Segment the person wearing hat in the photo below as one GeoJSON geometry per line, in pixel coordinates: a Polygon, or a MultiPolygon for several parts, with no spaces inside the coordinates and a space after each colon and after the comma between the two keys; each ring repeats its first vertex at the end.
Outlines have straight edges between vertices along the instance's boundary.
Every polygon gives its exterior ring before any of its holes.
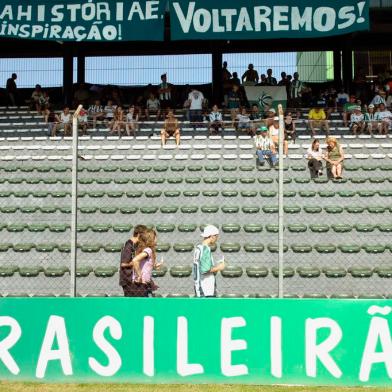
{"type": "Polygon", "coordinates": [[[276,110],[273,108],[268,108],[270,109],[266,110],[266,117],[265,122],[267,127],[270,127],[273,123],[273,119],[276,115],[276,110]]]}
{"type": "Polygon", "coordinates": [[[384,134],[387,135],[392,123],[392,113],[388,110],[386,109],[385,104],[381,103],[379,106],[379,110],[375,113],[375,118],[378,122],[378,129],[380,134],[384,134]]]}
{"type": "Polygon", "coordinates": [[[267,127],[263,126],[256,130],[256,136],[254,137],[256,149],[257,161],[257,165],[264,165],[266,159],[268,159],[271,165],[275,166],[277,162],[276,151],[275,146],[273,142],[268,135],[268,131],[267,127]]]}
{"type": "Polygon", "coordinates": [[[196,247],[194,255],[193,268],[193,273],[195,292],[197,297],[216,297],[216,281],[215,274],[223,270],[225,266],[224,259],[215,265],[211,252],[211,246],[217,242],[219,234],[219,229],[212,225],[206,225],[201,235],[203,238],[203,242],[196,247]]]}
{"type": "MultiPolygon", "coordinates": [[[[269,135],[276,148],[278,148],[279,144],[279,118],[280,117],[277,116],[273,117],[273,121],[272,125],[269,126],[269,135]]],[[[286,156],[288,153],[288,140],[285,138],[283,143],[284,153],[286,156]]]]}
{"type": "Polygon", "coordinates": [[[372,104],[370,104],[367,108],[367,110],[364,115],[364,120],[366,125],[365,129],[369,132],[370,135],[373,135],[373,133],[376,129],[377,131],[377,122],[375,118],[375,106],[372,104]]]}
{"type": "Polygon", "coordinates": [[[350,125],[349,127],[355,136],[361,133],[365,130],[366,124],[364,120],[364,116],[362,113],[361,108],[360,106],[356,106],[353,111],[350,117],[350,125]]]}

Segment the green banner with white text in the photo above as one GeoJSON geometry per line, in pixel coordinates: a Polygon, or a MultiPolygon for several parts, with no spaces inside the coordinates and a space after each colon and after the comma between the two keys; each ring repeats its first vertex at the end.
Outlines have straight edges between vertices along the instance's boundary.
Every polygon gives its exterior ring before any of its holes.
{"type": "Polygon", "coordinates": [[[75,41],[162,41],[164,36],[164,16],[166,0],[158,0],[117,1],[113,0],[104,1],[58,0],[0,0],[0,37],[5,37],[40,40],[75,41]]]}
{"type": "Polygon", "coordinates": [[[327,2],[320,0],[277,0],[273,2],[262,0],[170,0],[171,39],[176,40],[196,40],[200,39],[215,40],[237,40],[283,38],[307,38],[322,37],[345,34],[357,31],[369,29],[369,1],[343,0],[336,0],[327,2]]]}
{"type": "Polygon", "coordinates": [[[205,383],[274,384],[391,386],[392,380],[391,301],[349,300],[210,299],[90,298],[32,298],[6,298],[0,300],[0,379],[12,381],[168,383],[205,383]]]}

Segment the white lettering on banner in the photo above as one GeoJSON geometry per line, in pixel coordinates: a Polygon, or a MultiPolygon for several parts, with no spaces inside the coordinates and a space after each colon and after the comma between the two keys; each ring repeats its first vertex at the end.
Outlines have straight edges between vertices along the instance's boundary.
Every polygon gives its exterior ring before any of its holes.
{"type": "Polygon", "coordinates": [[[338,18],[346,22],[344,22],[337,25],[339,29],[343,29],[352,25],[355,21],[355,15],[354,10],[355,10],[353,6],[345,6],[347,7],[342,7],[339,11],[338,18]]]}
{"type": "Polygon", "coordinates": [[[145,20],[142,8],[139,2],[133,2],[130,10],[128,16],[128,20],[132,20],[135,13],[138,14],[140,20],[145,20]]]}
{"type": "Polygon", "coordinates": [[[147,1],[146,4],[146,8],[145,17],[147,20],[150,19],[158,19],[159,17],[158,13],[159,9],[159,1],[147,1]]]}
{"type": "Polygon", "coordinates": [[[173,7],[176,12],[178,18],[182,29],[185,33],[188,33],[190,29],[192,21],[195,8],[195,2],[190,2],[188,3],[188,7],[187,16],[185,16],[179,4],[179,3],[174,2],[175,3],[172,3],[173,7]]]}
{"type": "Polygon", "coordinates": [[[205,9],[199,9],[194,13],[193,20],[194,28],[196,32],[204,33],[208,31],[210,29],[211,23],[211,15],[209,11],[205,9]]]}
{"type": "Polygon", "coordinates": [[[69,376],[73,374],[69,345],[64,318],[57,316],[50,316],[46,329],[44,338],[38,360],[36,370],[36,377],[41,379],[45,377],[47,366],[49,361],[60,360],[62,370],[64,375],[69,376]],[[57,341],[58,349],[52,349],[55,338],[57,341]]]}
{"type": "Polygon", "coordinates": [[[269,32],[270,30],[271,32],[271,22],[269,18],[272,12],[270,7],[262,6],[258,6],[260,7],[255,7],[254,19],[255,21],[255,31],[261,31],[261,24],[264,24],[265,28],[265,31],[269,32]]]}
{"type": "Polygon", "coordinates": [[[233,317],[231,318],[223,318],[221,322],[221,370],[223,375],[228,377],[239,376],[248,374],[248,367],[244,364],[232,365],[232,352],[234,351],[247,350],[247,342],[242,339],[232,339],[232,329],[237,328],[246,327],[246,320],[242,317],[233,317]]]}
{"type": "Polygon", "coordinates": [[[44,5],[39,5],[37,8],[37,21],[40,22],[44,22],[45,20],[45,16],[46,6],[44,5]]]}
{"type": "Polygon", "coordinates": [[[271,363],[271,373],[274,377],[281,378],[282,376],[282,321],[280,317],[271,317],[270,325],[271,343],[270,349],[271,363]]]}
{"type": "Polygon", "coordinates": [[[288,18],[289,7],[287,6],[274,6],[273,8],[275,17],[274,18],[273,30],[276,31],[289,31],[288,18]]]}
{"type": "Polygon", "coordinates": [[[335,28],[336,18],[336,13],[334,9],[329,7],[318,7],[314,12],[313,19],[314,29],[322,32],[329,31],[333,30],[335,28]]]}
{"type": "Polygon", "coordinates": [[[20,373],[20,369],[14,359],[8,351],[18,342],[22,334],[22,330],[18,322],[14,318],[7,316],[0,316],[0,327],[10,327],[10,332],[6,337],[0,341],[0,359],[11,373],[14,375],[18,375],[20,373]]]}
{"type": "Polygon", "coordinates": [[[155,374],[155,364],[154,341],[154,318],[150,316],[144,316],[143,340],[143,371],[146,376],[153,377],[155,374]]]}
{"type": "Polygon", "coordinates": [[[179,375],[184,377],[197,374],[204,374],[204,369],[201,364],[193,363],[189,363],[188,350],[188,320],[184,317],[178,317],[177,320],[177,372],[179,375]]]}
{"type": "Polygon", "coordinates": [[[312,8],[310,7],[305,7],[301,16],[300,11],[298,7],[293,7],[292,10],[292,18],[291,16],[292,24],[291,29],[294,30],[299,30],[304,28],[305,25],[305,31],[311,31],[312,29],[312,8]]]}
{"type": "Polygon", "coordinates": [[[342,336],[342,331],[337,322],[329,318],[318,318],[314,319],[308,318],[305,325],[306,365],[306,374],[310,377],[317,377],[317,358],[335,378],[339,378],[342,376],[342,372],[329,353],[340,343],[342,336]],[[323,328],[328,328],[330,332],[329,336],[321,343],[317,344],[317,331],[323,328]]]}
{"type": "MultiPolygon", "coordinates": [[[[360,381],[365,382],[369,381],[371,371],[374,364],[379,363],[384,363],[389,378],[392,378],[392,340],[388,320],[380,317],[372,317],[370,324],[361,362],[359,377],[360,381]],[[381,351],[376,352],[378,344],[380,342],[381,351]]],[[[379,313],[383,315],[388,315],[391,311],[391,307],[384,307],[379,311],[374,313],[368,312],[370,314],[375,314],[379,313]],[[389,309],[389,311],[384,312],[383,309],[389,309]]]]}
{"type": "Polygon", "coordinates": [[[106,377],[110,377],[115,375],[121,367],[122,363],[122,360],[116,349],[107,341],[104,335],[106,329],[109,329],[110,336],[118,341],[122,336],[122,328],[120,323],[114,318],[110,316],[105,316],[96,323],[93,330],[93,339],[97,346],[104,352],[108,359],[108,365],[101,365],[95,358],[89,356],[88,362],[91,369],[100,376],[106,377]]]}
{"type": "Polygon", "coordinates": [[[247,31],[253,31],[253,29],[248,12],[246,7],[242,7],[239,14],[238,19],[237,25],[235,31],[243,31],[245,27],[246,32],[247,31]]]}
{"type": "Polygon", "coordinates": [[[18,20],[22,20],[24,19],[27,21],[31,21],[32,19],[32,6],[30,5],[25,7],[25,9],[24,10],[24,6],[20,5],[18,7],[17,18],[18,20]]]}
{"type": "Polygon", "coordinates": [[[54,5],[51,10],[51,14],[54,16],[51,19],[52,22],[59,22],[63,21],[64,17],[64,13],[59,11],[64,9],[64,6],[61,4],[57,4],[59,5],[54,5]]]}
{"type": "Polygon", "coordinates": [[[0,19],[3,20],[7,19],[9,20],[13,20],[13,10],[11,5],[6,5],[3,9],[3,10],[0,14],[0,19]]]}
{"type": "MultiPolygon", "coordinates": [[[[222,15],[225,19],[225,23],[226,31],[232,31],[232,18],[237,14],[237,10],[233,9],[222,9],[221,12],[222,15]]],[[[217,13],[219,16],[219,11],[220,10],[215,10],[218,11],[217,13]]]]}
{"type": "Polygon", "coordinates": [[[213,25],[214,31],[215,33],[224,32],[225,30],[224,26],[221,26],[219,20],[219,11],[215,9],[212,10],[213,21],[213,25]]]}

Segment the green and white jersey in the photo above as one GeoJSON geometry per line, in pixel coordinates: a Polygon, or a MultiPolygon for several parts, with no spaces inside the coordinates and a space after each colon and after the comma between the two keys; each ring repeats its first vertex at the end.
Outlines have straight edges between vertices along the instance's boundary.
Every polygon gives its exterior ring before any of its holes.
{"type": "Polygon", "coordinates": [[[213,257],[212,256],[210,247],[206,245],[201,244],[196,247],[194,255],[193,268],[193,275],[195,287],[195,292],[197,297],[208,297],[215,296],[216,294],[215,275],[210,272],[214,265],[213,257]]]}

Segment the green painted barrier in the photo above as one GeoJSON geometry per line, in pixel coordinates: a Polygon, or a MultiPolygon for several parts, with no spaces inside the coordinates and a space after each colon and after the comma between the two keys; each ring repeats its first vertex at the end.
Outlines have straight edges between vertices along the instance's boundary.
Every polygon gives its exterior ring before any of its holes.
{"type": "Polygon", "coordinates": [[[316,385],[367,385],[390,386],[392,375],[391,301],[351,300],[177,299],[139,299],[117,298],[109,299],[81,298],[75,299],[59,298],[47,299],[5,298],[0,301],[0,379],[14,381],[79,382],[191,383],[295,384],[316,385]]]}

